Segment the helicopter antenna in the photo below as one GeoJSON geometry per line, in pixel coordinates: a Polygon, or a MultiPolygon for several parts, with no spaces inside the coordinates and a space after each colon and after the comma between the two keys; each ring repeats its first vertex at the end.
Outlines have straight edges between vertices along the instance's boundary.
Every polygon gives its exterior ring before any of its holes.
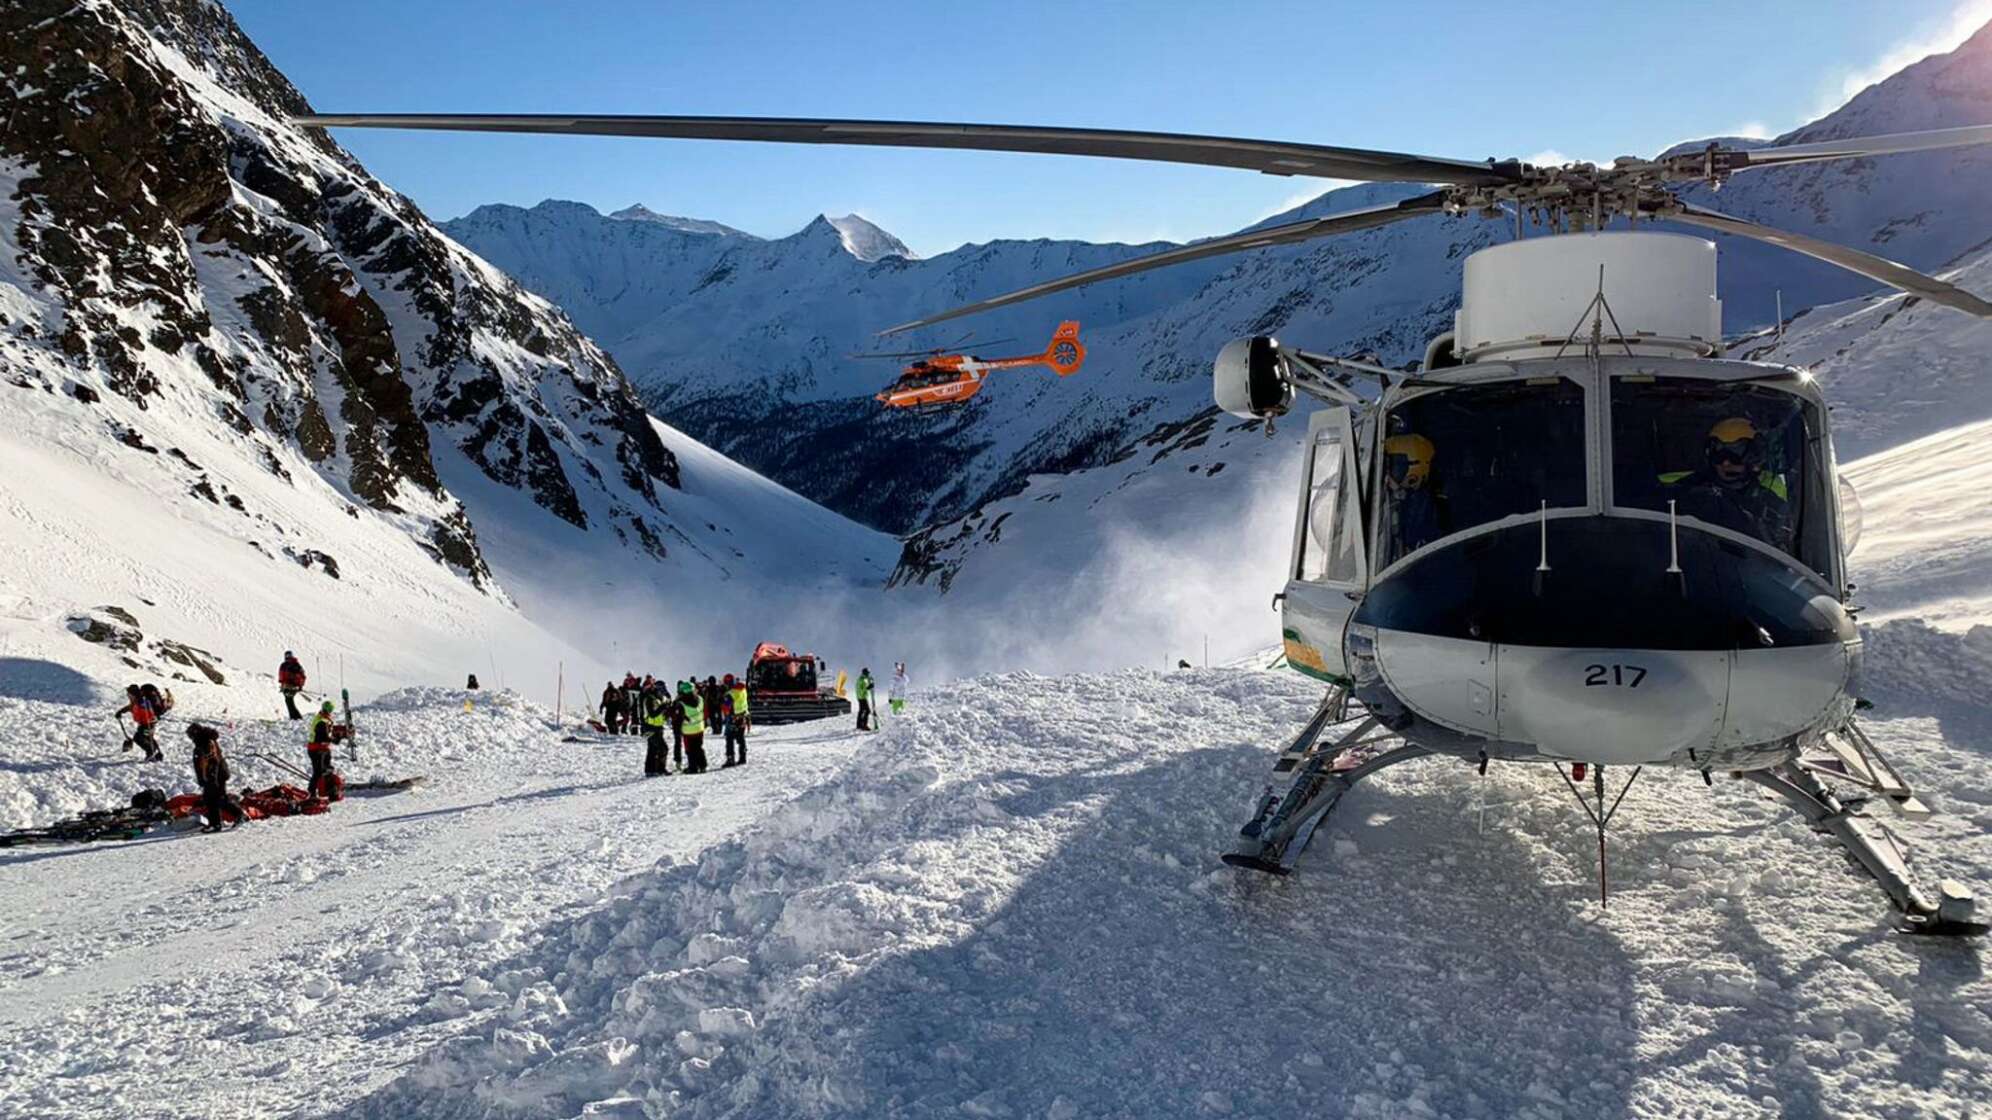
{"type": "Polygon", "coordinates": [[[1613,338],[1620,343],[1628,357],[1634,356],[1624,332],[1611,309],[1604,293],[1604,276],[1605,266],[1601,263],[1599,267],[1599,276],[1597,292],[1583,310],[1564,341],[1553,356],[1560,358],[1568,347],[1574,343],[1588,316],[1591,320],[1591,338],[1587,348],[1594,359],[1600,357],[1603,343],[1602,328],[1604,320],[1608,318],[1615,333],[1613,338]]]}

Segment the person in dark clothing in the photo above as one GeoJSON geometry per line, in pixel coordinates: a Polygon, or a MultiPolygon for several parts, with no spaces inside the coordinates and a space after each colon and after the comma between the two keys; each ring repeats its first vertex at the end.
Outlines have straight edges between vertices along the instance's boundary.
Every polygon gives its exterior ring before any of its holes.
{"type": "Polygon", "coordinates": [[[865,731],[874,730],[874,694],[875,688],[872,676],[867,667],[862,669],[855,686],[858,707],[857,712],[857,730],[865,731]]]}
{"type": "Polygon", "coordinates": [[[116,713],[120,717],[127,714],[131,716],[136,727],[125,743],[125,750],[134,744],[142,748],[145,762],[162,761],[164,756],[157,742],[154,728],[159,718],[157,706],[146,697],[143,690],[136,684],[127,687],[128,704],[116,713]]]}
{"type": "Polygon", "coordinates": [[[219,743],[219,731],[198,722],[187,726],[186,733],[194,745],[192,764],[203,801],[203,807],[208,823],[201,831],[211,833],[220,831],[225,827],[239,826],[243,819],[239,806],[233,806],[226,789],[231,774],[219,743]],[[234,808],[234,823],[229,825],[228,817],[230,808],[234,808]]]}
{"type": "Polygon", "coordinates": [[[628,716],[623,694],[612,681],[607,683],[597,708],[603,717],[604,724],[609,734],[621,734],[628,716]]]}
{"type": "Polygon", "coordinates": [[[664,726],[670,717],[670,702],[654,681],[639,694],[637,720],[633,720],[648,732],[644,769],[646,776],[668,776],[670,772],[667,753],[663,737],[664,726]]]}
{"type": "Polygon", "coordinates": [[[474,691],[481,690],[476,674],[472,673],[467,676],[466,690],[474,691]]]}
{"type": "MultiPolygon", "coordinates": [[[[684,744],[681,721],[678,717],[674,699],[673,701],[667,693],[667,700],[672,706],[670,722],[673,740],[672,749],[673,765],[677,766],[681,772],[686,770],[684,744]]],[[[682,694],[689,686],[689,682],[681,680],[677,684],[677,693],[682,694]]]]}
{"type": "Polygon", "coordinates": [[[673,725],[685,752],[685,761],[682,768],[685,773],[703,773],[708,769],[703,743],[706,721],[706,708],[697,688],[691,681],[680,682],[678,698],[672,709],[673,725]]]}
{"type": "Polygon", "coordinates": [[[625,713],[625,727],[628,733],[639,736],[645,734],[641,718],[641,689],[639,679],[632,672],[626,674],[621,686],[623,705],[625,713]]]}
{"type": "Polygon", "coordinates": [[[298,721],[303,718],[296,705],[296,697],[306,684],[306,673],[292,651],[286,650],[277,674],[280,690],[283,695],[289,719],[298,721]]]}
{"type": "Polygon", "coordinates": [[[334,703],[329,700],[323,702],[317,714],[310,723],[307,751],[310,762],[309,793],[332,800],[335,792],[333,761],[334,729],[334,703]]]}

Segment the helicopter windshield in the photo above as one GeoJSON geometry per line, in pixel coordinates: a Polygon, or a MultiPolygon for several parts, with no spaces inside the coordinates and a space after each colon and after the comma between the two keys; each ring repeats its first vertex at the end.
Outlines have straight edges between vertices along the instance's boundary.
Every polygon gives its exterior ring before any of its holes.
{"type": "Polygon", "coordinates": [[[1381,451],[1381,522],[1378,535],[1379,568],[1447,535],[1518,514],[1587,505],[1584,389],[1570,380],[1557,378],[1454,388],[1415,397],[1395,406],[1388,415],[1381,451]]]}
{"type": "Polygon", "coordinates": [[[1748,535],[1791,556],[1831,579],[1831,508],[1824,495],[1824,440],[1816,406],[1791,393],[1767,386],[1695,379],[1638,377],[1613,379],[1612,388],[1613,503],[1618,506],[1674,513],[1748,535]]]}

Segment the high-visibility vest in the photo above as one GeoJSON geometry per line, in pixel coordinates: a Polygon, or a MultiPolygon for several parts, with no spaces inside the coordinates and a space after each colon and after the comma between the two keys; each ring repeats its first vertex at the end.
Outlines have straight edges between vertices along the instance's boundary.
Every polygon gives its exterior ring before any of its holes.
{"type": "Polygon", "coordinates": [[[868,700],[873,696],[874,683],[871,677],[862,674],[857,680],[856,689],[856,695],[859,700],[868,700]]]}
{"type": "Polygon", "coordinates": [[[653,693],[645,693],[643,699],[644,724],[654,728],[660,728],[664,727],[667,708],[661,697],[653,693]]]}
{"type": "Polygon", "coordinates": [[[701,735],[705,732],[704,717],[704,706],[694,693],[688,698],[682,698],[679,702],[683,712],[680,730],[683,735],[701,735]]]}
{"type": "Polygon", "coordinates": [[[307,749],[330,750],[330,734],[329,725],[333,722],[331,716],[321,712],[313,716],[309,725],[307,749]],[[319,730],[321,726],[327,726],[326,737],[326,742],[319,742],[319,730]]]}
{"type": "Polygon", "coordinates": [[[748,691],[744,686],[736,685],[728,692],[735,716],[746,716],[750,713],[748,691]]]}

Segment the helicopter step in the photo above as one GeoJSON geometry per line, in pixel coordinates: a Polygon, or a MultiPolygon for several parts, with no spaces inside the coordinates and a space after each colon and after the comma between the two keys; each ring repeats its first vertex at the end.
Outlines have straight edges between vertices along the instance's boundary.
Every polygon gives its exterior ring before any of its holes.
{"type": "MultiPolygon", "coordinates": [[[[1905,848],[1885,826],[1865,815],[1860,800],[1848,805],[1817,777],[1822,768],[1804,762],[1789,762],[1769,769],[1743,772],[1739,776],[1775,792],[1800,812],[1815,829],[1829,834],[1843,846],[1852,859],[1880,885],[1899,913],[1895,928],[1907,934],[1971,936],[1987,933],[1988,925],[1975,919],[1973,894],[1957,880],[1942,880],[1935,900],[1911,877],[1905,848]]],[[[1871,758],[1880,759],[1868,743],[1871,758]]]]}
{"type": "Polygon", "coordinates": [[[1347,694],[1339,688],[1332,690],[1275,763],[1275,774],[1295,773],[1284,796],[1278,796],[1268,784],[1252,819],[1241,829],[1239,845],[1221,857],[1228,865],[1280,875],[1288,874],[1320,824],[1349,789],[1365,775],[1390,765],[1432,753],[1382,729],[1373,715],[1350,720],[1347,694]],[[1325,747],[1320,743],[1330,726],[1351,725],[1325,747]]]}
{"type": "Polygon", "coordinates": [[[1919,820],[1933,816],[1933,811],[1921,801],[1871,739],[1850,719],[1841,729],[1828,735],[1824,743],[1832,757],[1804,759],[1798,764],[1810,771],[1857,784],[1884,798],[1898,814],[1908,819],[1919,820]]]}

